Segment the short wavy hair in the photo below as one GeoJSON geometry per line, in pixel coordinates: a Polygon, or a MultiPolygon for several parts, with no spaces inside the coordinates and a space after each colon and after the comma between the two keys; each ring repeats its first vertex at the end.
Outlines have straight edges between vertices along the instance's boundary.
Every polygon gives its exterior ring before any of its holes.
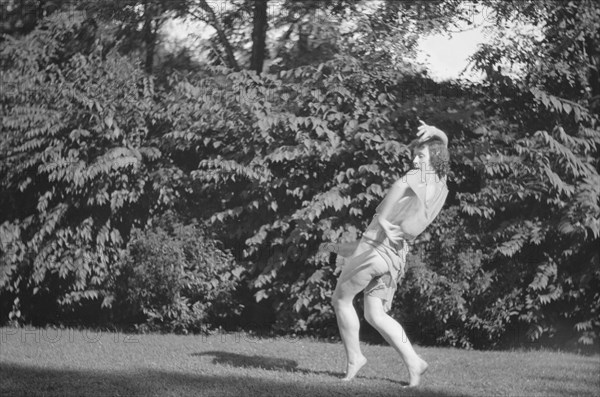
{"type": "Polygon", "coordinates": [[[443,178],[447,176],[450,170],[450,155],[448,149],[442,140],[436,137],[433,137],[424,141],[414,140],[409,146],[412,153],[416,150],[426,147],[429,149],[430,161],[431,166],[439,178],[443,178]]]}

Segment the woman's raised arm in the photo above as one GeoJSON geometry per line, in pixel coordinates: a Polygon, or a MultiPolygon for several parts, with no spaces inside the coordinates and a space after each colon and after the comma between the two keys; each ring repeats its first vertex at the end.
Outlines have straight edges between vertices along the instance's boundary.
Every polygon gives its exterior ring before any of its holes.
{"type": "Polygon", "coordinates": [[[418,128],[417,134],[421,142],[426,140],[432,137],[437,137],[441,139],[444,143],[447,148],[448,144],[448,138],[446,134],[441,130],[436,127],[427,124],[421,120],[418,121],[422,124],[418,128]]]}

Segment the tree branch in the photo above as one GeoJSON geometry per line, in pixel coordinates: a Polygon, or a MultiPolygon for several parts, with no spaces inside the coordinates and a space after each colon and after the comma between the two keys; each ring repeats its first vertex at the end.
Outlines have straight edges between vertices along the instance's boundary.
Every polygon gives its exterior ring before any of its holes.
{"type": "Polygon", "coordinates": [[[200,16],[193,12],[190,12],[190,14],[198,19],[206,22],[216,30],[220,42],[223,46],[225,50],[227,65],[234,70],[239,71],[240,69],[239,65],[236,60],[234,55],[232,47],[219,20],[214,11],[206,1],[207,0],[198,0],[197,5],[199,8],[206,12],[208,18],[206,19],[200,16]]]}

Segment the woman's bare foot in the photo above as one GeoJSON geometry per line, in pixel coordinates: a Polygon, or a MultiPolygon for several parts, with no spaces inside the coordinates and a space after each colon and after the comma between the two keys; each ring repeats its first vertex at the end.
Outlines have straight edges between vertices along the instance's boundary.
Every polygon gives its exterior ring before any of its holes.
{"type": "Polygon", "coordinates": [[[355,377],[355,376],[362,367],[366,364],[367,360],[364,356],[360,356],[355,362],[348,362],[347,367],[346,376],[341,380],[345,381],[349,381],[355,377]]]}
{"type": "Polygon", "coordinates": [[[415,387],[419,385],[421,377],[428,369],[428,363],[423,360],[419,357],[419,361],[414,365],[408,367],[409,375],[409,383],[407,387],[415,387]]]}

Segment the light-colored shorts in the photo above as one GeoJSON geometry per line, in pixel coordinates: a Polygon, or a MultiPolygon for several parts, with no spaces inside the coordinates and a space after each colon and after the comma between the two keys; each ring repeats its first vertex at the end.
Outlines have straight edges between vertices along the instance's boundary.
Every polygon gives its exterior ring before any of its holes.
{"type": "Polygon", "coordinates": [[[364,295],[377,297],[383,301],[384,309],[386,312],[390,310],[393,298],[398,284],[405,272],[406,258],[409,247],[407,243],[403,241],[398,250],[386,244],[363,238],[360,243],[355,254],[349,258],[343,268],[341,277],[350,277],[356,272],[360,270],[369,272],[372,278],[363,291],[364,295]]]}

